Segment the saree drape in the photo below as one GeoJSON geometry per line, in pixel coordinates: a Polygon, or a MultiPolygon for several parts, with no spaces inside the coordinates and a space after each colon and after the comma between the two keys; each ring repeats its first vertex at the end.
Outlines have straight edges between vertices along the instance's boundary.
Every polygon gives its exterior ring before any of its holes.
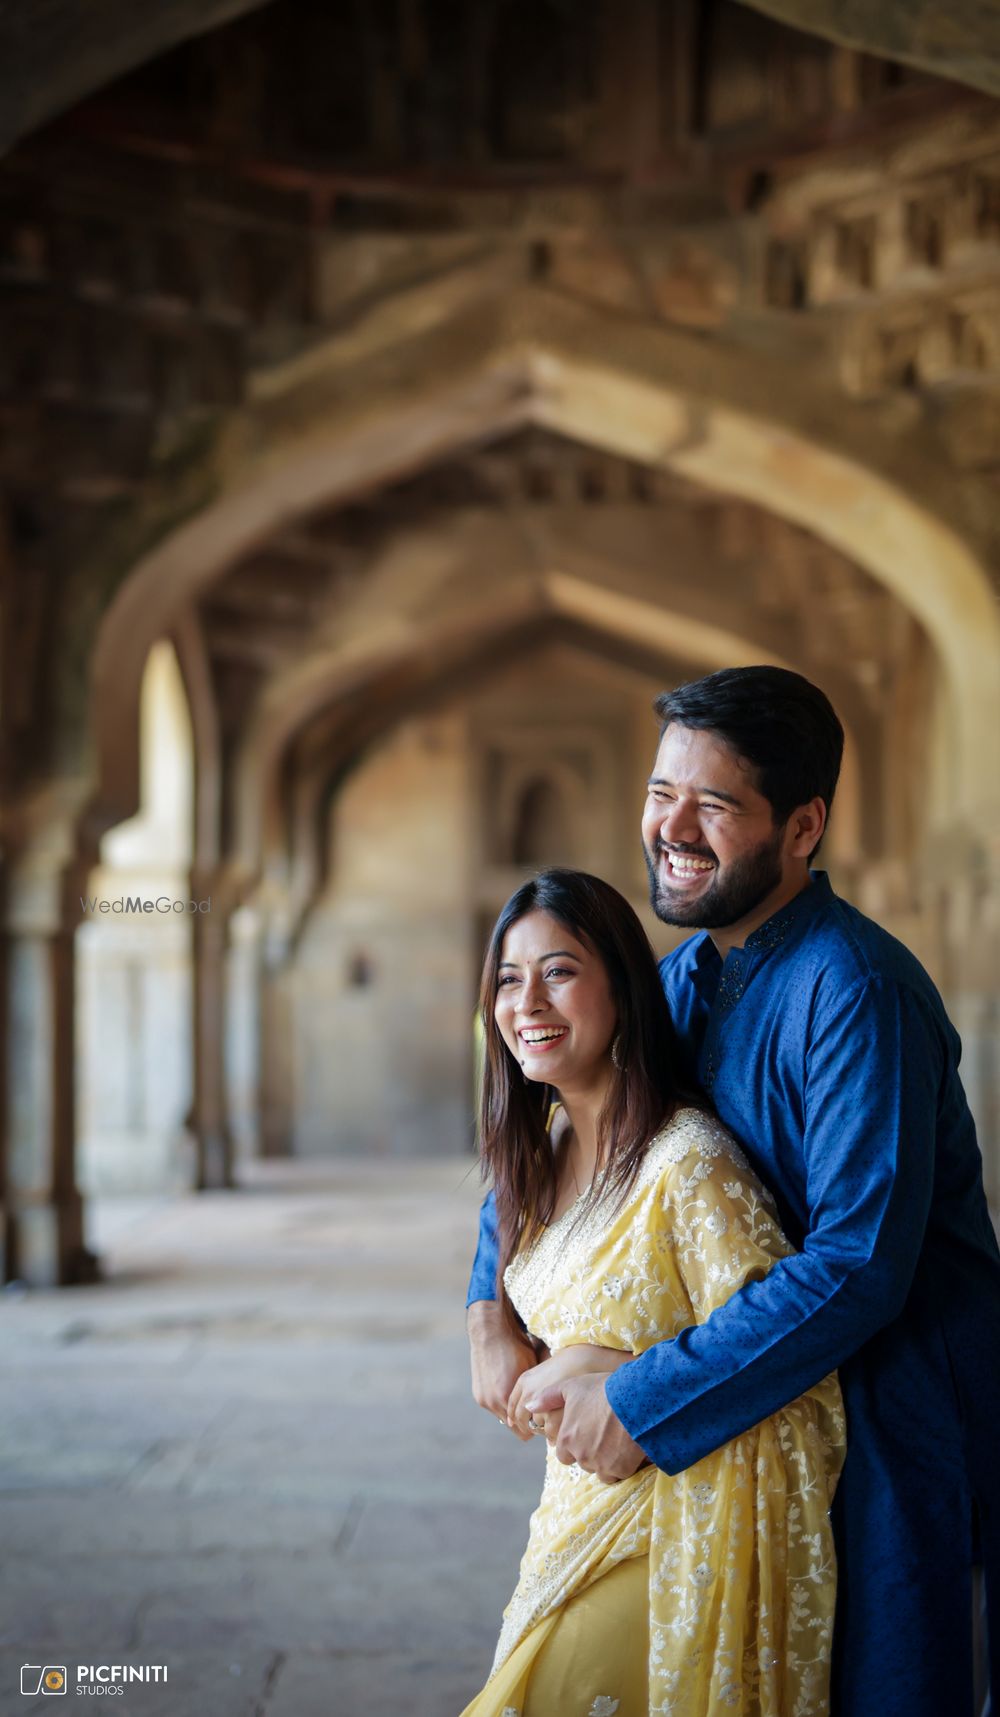
{"type": "MultiPolygon", "coordinates": [[[[462,1717],[707,1717],[718,1710],[739,1717],[826,1717],[837,1568],[828,1512],[844,1456],[844,1415],[835,1374],[779,1412],[674,1477],[650,1466],[614,1487],[548,1453],[544,1486],[513,1596],[506,1610],[490,1680],[462,1717]]],[[[580,1342],[637,1353],[704,1321],[742,1285],[791,1252],[771,1201],[728,1132],[710,1116],[689,1108],[679,1113],[653,1142],[624,1204],[576,1202],[508,1267],[506,1287],[525,1324],[552,1352],[580,1342]]]]}

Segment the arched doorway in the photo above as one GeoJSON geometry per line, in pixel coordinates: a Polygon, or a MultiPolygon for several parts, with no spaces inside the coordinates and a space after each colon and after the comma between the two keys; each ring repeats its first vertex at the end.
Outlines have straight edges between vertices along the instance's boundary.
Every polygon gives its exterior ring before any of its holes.
{"type": "Polygon", "coordinates": [[[190,875],[193,855],[194,749],[186,696],[174,648],[162,639],[150,651],[143,677],[140,709],[141,801],[138,813],[103,836],[98,864],[87,880],[83,918],[77,933],[77,1088],[80,1186],[84,1194],[159,1190],[192,1185],[193,1168],[185,1121],[191,1098],[191,907],[190,875]]]}

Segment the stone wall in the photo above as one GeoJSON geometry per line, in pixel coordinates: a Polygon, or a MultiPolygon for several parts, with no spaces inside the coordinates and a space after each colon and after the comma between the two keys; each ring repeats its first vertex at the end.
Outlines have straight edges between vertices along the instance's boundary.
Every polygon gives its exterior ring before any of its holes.
{"type": "Polygon", "coordinates": [[[331,812],[330,879],[308,920],[288,977],[294,996],[291,1047],[293,1082],[292,1148],[296,1154],[460,1154],[471,1145],[472,1029],[483,943],[497,911],[517,883],[546,863],[571,863],[613,879],[643,912],[660,944],[670,941],[647,912],[638,827],[642,789],[657,735],[649,705],[656,685],[563,649],[533,651],[523,665],[501,673],[447,711],[403,723],[360,765],[344,787],[331,812]],[[555,817],[530,823],[538,783],[550,783],[555,817]]]}

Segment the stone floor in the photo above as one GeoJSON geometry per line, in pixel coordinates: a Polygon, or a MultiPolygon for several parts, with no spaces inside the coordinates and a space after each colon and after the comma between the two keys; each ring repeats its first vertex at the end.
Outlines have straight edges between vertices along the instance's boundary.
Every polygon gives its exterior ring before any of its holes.
{"type": "Polygon", "coordinates": [[[464,1163],[262,1165],[241,1192],[141,1201],[105,1201],[92,1208],[90,1237],[103,1256],[108,1279],[99,1287],[0,1297],[0,1341],[4,1354],[0,1490],[3,1597],[0,1606],[0,1713],[59,1712],[47,1696],[20,1694],[21,1664],[67,1666],[69,1697],[76,1699],[77,1665],[167,1665],[167,1681],[88,1697],[88,1709],[156,1717],[454,1717],[482,1682],[540,1482],[543,1447],[522,1445],[470,1402],[462,1307],[479,1193],[464,1163]]]}

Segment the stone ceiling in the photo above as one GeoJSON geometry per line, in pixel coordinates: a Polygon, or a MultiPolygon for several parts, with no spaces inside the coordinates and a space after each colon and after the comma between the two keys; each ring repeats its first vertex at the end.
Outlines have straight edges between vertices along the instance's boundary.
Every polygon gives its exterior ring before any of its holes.
{"type": "Polygon", "coordinates": [[[605,583],[620,597],[729,627],[842,683],[853,682],[860,699],[876,708],[912,638],[911,624],[886,590],[845,556],[791,523],[696,484],[534,427],[499,439],[372,492],[362,501],[302,519],[232,567],[199,604],[225,735],[234,747],[264,695],[276,706],[275,684],[297,687],[311,655],[335,664],[340,645],[356,657],[366,637],[379,638],[390,612],[404,616],[416,639],[435,636],[445,618],[465,613],[472,638],[484,607],[489,621],[492,576],[503,576],[510,614],[517,614],[517,589],[570,570],[598,590],[605,583]]]}
{"type": "MultiPolygon", "coordinates": [[[[200,35],[261,6],[263,0],[148,0],[139,8],[127,0],[0,0],[0,149],[108,83],[191,36],[200,35]]],[[[951,0],[947,8],[935,0],[793,0],[752,0],[754,8],[801,30],[881,56],[901,61],[995,94],[1000,94],[1000,12],[975,0],[951,0]]]]}

